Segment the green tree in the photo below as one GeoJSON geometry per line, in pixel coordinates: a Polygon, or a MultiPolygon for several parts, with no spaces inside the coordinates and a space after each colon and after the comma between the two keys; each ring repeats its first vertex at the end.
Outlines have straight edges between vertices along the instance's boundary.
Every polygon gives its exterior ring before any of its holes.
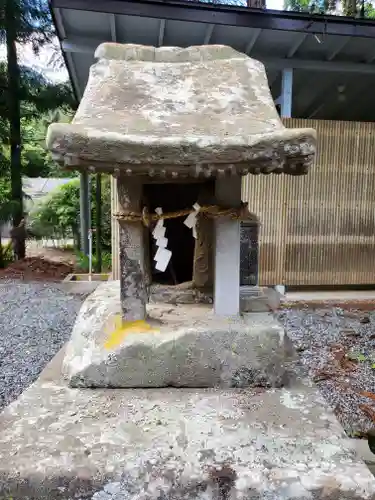
{"type": "Polygon", "coordinates": [[[341,2],[342,11],[345,16],[352,17],[371,18],[375,18],[375,9],[370,1],[360,0],[340,0],[340,2],[336,2],[335,0],[285,0],[284,5],[285,10],[300,12],[308,12],[316,14],[333,14],[341,2]]]}
{"type": "Polygon", "coordinates": [[[6,267],[5,266],[4,251],[2,241],[2,229],[4,225],[11,221],[13,212],[12,207],[11,193],[10,184],[7,178],[3,177],[0,177],[0,268],[6,267]]]}
{"type": "MultiPolygon", "coordinates": [[[[40,201],[30,212],[28,220],[28,227],[31,233],[37,237],[52,239],[73,238],[76,250],[80,249],[80,226],[79,222],[80,200],[80,186],[79,179],[73,179],[73,180],[61,186],[40,201]]],[[[101,222],[102,229],[101,234],[101,243],[103,248],[109,250],[111,247],[111,208],[110,181],[108,176],[102,176],[101,183],[102,191],[101,222]]],[[[96,185],[92,177],[91,184],[91,218],[93,225],[96,218],[97,205],[96,194],[96,185]]]]}
{"type": "MultiPolygon", "coordinates": [[[[30,177],[45,176],[58,176],[65,175],[57,168],[50,155],[45,148],[45,138],[47,129],[50,123],[57,121],[68,121],[72,118],[75,102],[69,83],[53,84],[47,80],[40,74],[29,68],[20,67],[20,90],[19,94],[20,106],[22,144],[21,157],[21,168],[22,174],[30,177]]],[[[8,136],[9,125],[9,111],[6,92],[1,92],[0,97],[0,139],[3,145],[2,152],[8,159],[10,172],[10,148],[8,136]]],[[[0,88],[6,89],[8,85],[6,65],[0,62],[0,88]]]]}
{"type": "MultiPolygon", "coordinates": [[[[6,94],[5,115],[1,114],[1,126],[9,124],[8,142],[10,151],[10,167],[11,197],[13,201],[13,224],[16,228],[23,218],[22,179],[21,105],[23,88],[21,71],[18,61],[17,44],[31,43],[36,53],[43,44],[49,43],[54,35],[53,28],[49,13],[48,5],[46,0],[3,0],[5,4],[4,15],[0,16],[0,42],[6,42],[7,52],[6,81],[6,94]]],[[[29,108],[30,113],[34,109],[47,111],[51,108],[49,104],[52,90],[51,85],[44,85],[43,89],[35,93],[29,91],[28,95],[34,106],[29,108]]],[[[17,258],[23,258],[25,254],[25,242],[23,238],[17,246],[18,250],[17,258]]],[[[34,82],[28,90],[37,88],[34,82]]]]}
{"type": "Polygon", "coordinates": [[[289,11],[304,12],[308,12],[312,14],[326,14],[331,13],[335,10],[336,6],[336,2],[333,0],[284,0],[284,9],[289,11]]]}

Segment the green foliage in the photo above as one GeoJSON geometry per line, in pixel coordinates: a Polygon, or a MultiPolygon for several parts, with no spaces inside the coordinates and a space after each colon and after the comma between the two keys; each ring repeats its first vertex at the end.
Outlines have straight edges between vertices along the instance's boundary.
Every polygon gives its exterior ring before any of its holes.
{"type": "Polygon", "coordinates": [[[331,13],[335,10],[336,6],[336,2],[331,0],[284,0],[284,9],[289,11],[304,12],[308,12],[312,14],[320,14],[331,13]]]}
{"type": "Polygon", "coordinates": [[[6,245],[2,244],[0,250],[0,268],[4,268],[6,267],[14,261],[14,257],[13,253],[12,246],[8,244],[6,245]]]}
{"type": "MultiPolygon", "coordinates": [[[[28,67],[20,66],[20,87],[18,96],[21,104],[21,117],[28,119],[36,118],[43,114],[61,108],[69,112],[76,105],[69,82],[56,84],[51,82],[40,73],[28,67]]],[[[1,136],[7,140],[7,134],[4,135],[4,128],[6,121],[10,119],[9,112],[10,114],[7,92],[0,92],[0,115],[3,121],[0,125],[1,136]]],[[[7,64],[4,62],[0,62],[0,89],[8,89],[8,83],[7,64]]]]}
{"type": "MultiPolygon", "coordinates": [[[[29,215],[28,225],[30,230],[36,237],[54,239],[73,238],[75,243],[75,248],[79,249],[80,243],[80,226],[79,222],[80,204],[80,185],[78,179],[74,179],[68,183],[54,190],[49,196],[45,198],[33,209],[29,215]]],[[[103,176],[102,181],[102,247],[109,249],[111,245],[111,217],[110,186],[109,177],[103,176]]],[[[95,220],[96,203],[95,196],[95,183],[91,181],[91,194],[92,220],[95,220]]]]}
{"type": "MultiPolygon", "coordinates": [[[[312,14],[334,14],[338,6],[335,0],[284,0],[284,9],[289,11],[302,12],[308,12],[312,14]]],[[[354,0],[341,0],[341,6],[344,16],[366,18],[375,18],[375,10],[373,5],[370,1],[354,0]]]]}
{"type": "MultiPolygon", "coordinates": [[[[70,85],[64,83],[56,85],[48,81],[40,74],[28,68],[20,67],[21,87],[20,92],[22,149],[22,175],[30,177],[45,177],[49,176],[60,177],[65,174],[58,168],[45,148],[45,139],[48,126],[53,122],[64,121],[70,121],[75,103],[70,85]]],[[[0,140],[2,144],[0,151],[0,172],[9,172],[10,166],[10,150],[8,137],[9,131],[9,109],[6,92],[0,92],[0,140]]],[[[0,88],[7,88],[7,78],[6,67],[5,63],[0,63],[0,88]]]]}
{"type": "MultiPolygon", "coordinates": [[[[85,273],[89,272],[89,257],[82,252],[76,250],[76,262],[77,268],[81,271],[85,273]]],[[[102,272],[110,272],[112,265],[112,257],[110,251],[102,252],[102,272]]],[[[92,267],[94,273],[97,268],[97,258],[95,254],[93,254],[92,259],[92,267]]]]}
{"type": "Polygon", "coordinates": [[[60,239],[65,238],[73,238],[77,243],[79,239],[79,181],[75,179],[70,182],[56,189],[45,198],[33,209],[29,215],[28,223],[30,231],[36,236],[42,238],[60,239]]]}
{"type": "MultiPolygon", "coordinates": [[[[12,10],[16,25],[16,39],[18,43],[22,44],[27,42],[31,42],[35,53],[43,45],[50,42],[54,35],[54,30],[48,5],[48,0],[4,0],[3,4],[7,2],[11,2],[12,10]]],[[[0,42],[3,43],[5,38],[5,33],[8,27],[6,21],[6,16],[1,15],[0,18],[0,42]]]]}
{"type": "MultiPolygon", "coordinates": [[[[7,63],[0,63],[0,176],[10,180],[11,194],[7,202],[0,204],[0,216],[8,219],[10,214],[15,226],[18,226],[23,216],[22,175],[35,176],[50,175],[53,164],[38,136],[35,132],[43,129],[34,122],[50,111],[61,107],[68,109],[74,105],[73,95],[69,84],[54,85],[39,73],[29,68],[20,67],[17,56],[25,43],[31,44],[35,53],[45,44],[50,43],[54,36],[54,29],[47,0],[3,0],[0,21],[0,43],[7,45],[7,63]]],[[[23,235],[19,235],[16,253],[20,259],[25,256],[25,244],[23,235]]]]}

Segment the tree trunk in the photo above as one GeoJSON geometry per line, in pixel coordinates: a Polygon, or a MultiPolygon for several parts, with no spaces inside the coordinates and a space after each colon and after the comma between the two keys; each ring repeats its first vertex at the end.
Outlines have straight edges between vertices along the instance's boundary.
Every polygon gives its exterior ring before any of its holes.
{"type": "Polygon", "coordinates": [[[343,10],[345,15],[349,17],[355,17],[357,13],[357,0],[344,0],[343,5],[343,10]]]}
{"type": "Polygon", "coordinates": [[[264,9],[266,8],[266,4],[265,0],[247,0],[247,7],[252,8],[264,9]]]}
{"type": "Polygon", "coordinates": [[[4,256],[4,252],[2,244],[2,234],[1,232],[2,228],[0,225],[0,269],[4,268],[5,267],[4,256]]]}
{"type": "Polygon", "coordinates": [[[80,250],[81,244],[81,239],[79,230],[78,226],[72,226],[71,230],[72,232],[74,249],[78,251],[80,250]]]}
{"type": "Polygon", "coordinates": [[[96,272],[101,274],[102,268],[102,234],[101,220],[102,216],[102,205],[101,182],[101,175],[99,172],[96,176],[96,226],[95,230],[96,236],[96,272]]]}
{"type": "MultiPolygon", "coordinates": [[[[23,218],[22,166],[21,161],[21,133],[19,92],[20,82],[20,74],[17,57],[16,43],[17,35],[16,28],[17,24],[16,20],[17,10],[14,0],[6,0],[5,18],[6,24],[7,61],[8,87],[9,122],[10,126],[9,134],[11,153],[11,182],[12,200],[15,201],[13,215],[13,227],[18,227],[23,218]]],[[[25,258],[25,238],[24,233],[20,231],[17,234],[19,238],[15,246],[17,253],[15,258],[20,259],[25,258]]]]}

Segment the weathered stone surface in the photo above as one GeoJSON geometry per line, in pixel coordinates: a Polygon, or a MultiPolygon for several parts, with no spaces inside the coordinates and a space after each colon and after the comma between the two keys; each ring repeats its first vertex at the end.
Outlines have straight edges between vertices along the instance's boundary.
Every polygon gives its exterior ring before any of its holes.
{"type": "Polygon", "coordinates": [[[155,283],[150,286],[149,290],[150,302],[153,303],[166,303],[175,305],[180,304],[213,304],[213,290],[212,286],[207,288],[197,288],[192,280],[191,282],[186,282],[176,285],[164,285],[155,283]]]}
{"type": "Polygon", "coordinates": [[[97,50],[96,55],[100,60],[91,67],[89,80],[84,95],[72,124],[52,124],[48,131],[47,146],[65,166],[86,168],[92,166],[105,171],[123,170],[128,175],[180,175],[209,177],[218,175],[282,172],[290,174],[305,174],[312,163],[316,146],[316,135],[313,129],[288,129],[283,126],[273,102],[263,64],[227,46],[203,46],[186,48],[158,48],[129,45],[103,44],[97,50]]]}
{"type": "Polygon", "coordinates": [[[130,333],[116,333],[116,346],[108,348],[107,342],[115,330],[116,319],[120,313],[119,282],[105,282],[83,304],[72,333],[72,337],[67,347],[63,370],[73,387],[217,387],[280,386],[288,381],[287,363],[291,357],[290,344],[283,330],[270,315],[252,315],[242,318],[215,318],[211,306],[197,305],[181,305],[149,304],[148,309],[148,323],[153,327],[151,331],[142,332],[133,329],[130,333]]]}
{"type": "MultiPolygon", "coordinates": [[[[121,221],[119,223],[120,274],[120,293],[122,313],[124,320],[129,321],[144,320],[146,315],[146,303],[147,299],[145,281],[144,228],[141,222],[121,221]]],[[[143,186],[139,179],[121,177],[117,179],[117,187],[119,207],[122,211],[139,212],[142,208],[142,198],[143,186]]]]}
{"type": "Polygon", "coordinates": [[[274,390],[263,392],[249,390],[175,389],[141,390],[95,390],[69,389],[58,377],[60,365],[56,359],[42,377],[0,415],[0,498],[18,500],[300,500],[375,500],[375,478],[357,457],[350,439],[346,438],[334,415],[327,409],[316,389],[303,386],[288,390],[274,390]]]}
{"type": "Polygon", "coordinates": [[[352,439],[353,446],[354,446],[357,452],[358,457],[365,462],[367,466],[373,475],[375,475],[375,454],[371,452],[367,439],[352,439]]]}
{"type": "Polygon", "coordinates": [[[240,287],[240,308],[242,312],[274,312],[280,307],[281,297],[276,289],[268,287],[240,287]]]}

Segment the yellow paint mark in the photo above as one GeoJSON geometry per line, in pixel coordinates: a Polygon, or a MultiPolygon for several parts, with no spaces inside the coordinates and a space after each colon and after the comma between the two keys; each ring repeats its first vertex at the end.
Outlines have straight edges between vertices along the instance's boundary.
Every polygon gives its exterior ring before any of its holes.
{"type": "Polygon", "coordinates": [[[126,335],[132,333],[146,333],[151,331],[155,332],[157,331],[154,327],[150,325],[144,320],[140,320],[129,322],[124,322],[120,316],[116,316],[114,319],[114,330],[110,333],[108,338],[104,344],[105,348],[110,349],[116,347],[120,345],[126,335]]]}

